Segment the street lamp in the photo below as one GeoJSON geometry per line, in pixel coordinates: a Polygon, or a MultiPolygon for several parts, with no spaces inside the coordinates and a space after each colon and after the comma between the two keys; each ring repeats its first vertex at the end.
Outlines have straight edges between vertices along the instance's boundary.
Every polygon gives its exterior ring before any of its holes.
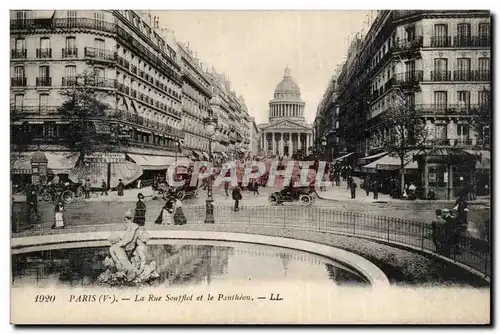
{"type": "MultiPolygon", "coordinates": [[[[217,117],[212,115],[206,118],[204,122],[205,123],[205,127],[209,142],[209,164],[212,165],[213,158],[212,157],[212,140],[216,133],[217,129],[217,117]]],[[[205,222],[207,224],[213,224],[214,222],[213,206],[212,185],[212,175],[209,175],[208,183],[207,188],[206,211],[206,215],[205,222]]]]}
{"type": "Polygon", "coordinates": [[[321,143],[321,144],[323,148],[324,159],[325,161],[327,160],[326,157],[326,148],[327,142],[325,137],[323,137],[321,143]]]}

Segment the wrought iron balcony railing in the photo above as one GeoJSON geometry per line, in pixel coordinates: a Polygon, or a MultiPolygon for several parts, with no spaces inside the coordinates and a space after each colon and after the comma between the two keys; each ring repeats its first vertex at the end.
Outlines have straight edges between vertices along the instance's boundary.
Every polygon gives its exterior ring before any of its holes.
{"type": "Polygon", "coordinates": [[[394,47],[394,51],[396,52],[403,51],[408,51],[417,49],[423,46],[423,36],[415,36],[415,38],[411,39],[406,39],[398,40],[395,45],[394,47]]]}
{"type": "Polygon", "coordinates": [[[14,87],[26,87],[27,81],[26,82],[26,77],[12,77],[11,80],[11,86],[14,87]]]}
{"type": "Polygon", "coordinates": [[[78,49],[76,48],[63,48],[62,51],[62,57],[65,58],[77,58],[78,56],[78,49]]]}
{"type": "Polygon", "coordinates": [[[62,80],[62,86],[75,86],[77,83],[77,78],[73,76],[69,76],[67,77],[63,77],[62,80]]]}
{"type": "Polygon", "coordinates": [[[37,77],[36,80],[36,86],[39,87],[47,87],[52,86],[52,82],[51,77],[37,77]]]}
{"type": "Polygon", "coordinates": [[[431,81],[451,81],[452,77],[451,75],[451,71],[445,70],[439,70],[435,71],[431,71],[431,81]]]}
{"type": "Polygon", "coordinates": [[[491,37],[488,35],[481,35],[479,36],[455,36],[453,39],[453,46],[456,47],[490,47],[491,45],[491,37]]]}
{"type": "Polygon", "coordinates": [[[116,24],[88,18],[57,18],[59,19],[45,20],[24,19],[20,20],[10,20],[10,26],[11,30],[38,29],[51,29],[78,28],[98,30],[103,32],[116,33],[116,24]]]}
{"type": "Polygon", "coordinates": [[[104,50],[92,47],[85,47],[84,52],[86,58],[90,58],[98,60],[107,61],[116,61],[117,55],[115,52],[109,51],[104,50]]]}
{"type": "Polygon", "coordinates": [[[482,106],[479,104],[461,103],[463,104],[439,104],[418,104],[414,105],[415,114],[424,116],[427,115],[461,115],[465,116],[467,115],[472,116],[476,114],[482,106]]]}
{"type": "Polygon", "coordinates": [[[433,47],[451,47],[452,45],[452,41],[451,36],[432,36],[430,46],[433,47]]]}
{"type": "Polygon", "coordinates": [[[421,70],[418,70],[414,71],[394,74],[393,80],[394,78],[395,83],[402,84],[416,84],[422,81],[423,81],[423,71],[421,70]]]}
{"type": "Polygon", "coordinates": [[[27,49],[12,49],[11,52],[11,58],[14,59],[26,59],[27,57],[27,49]]]}
{"type": "Polygon", "coordinates": [[[50,48],[37,48],[36,51],[36,58],[52,58],[52,49],[50,48]]]}
{"type": "Polygon", "coordinates": [[[39,116],[50,115],[58,114],[58,106],[12,106],[11,108],[11,112],[21,116],[26,115],[26,116],[37,115],[39,116]]]}

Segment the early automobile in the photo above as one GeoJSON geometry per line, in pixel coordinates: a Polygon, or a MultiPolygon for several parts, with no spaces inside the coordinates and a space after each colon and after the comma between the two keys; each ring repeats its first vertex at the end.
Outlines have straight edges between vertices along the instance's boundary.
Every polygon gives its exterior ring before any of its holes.
{"type": "Polygon", "coordinates": [[[315,199],[315,192],[313,188],[308,186],[303,187],[288,187],[278,192],[272,193],[269,197],[269,201],[271,205],[277,205],[282,204],[285,202],[299,202],[300,205],[306,206],[310,205],[315,199]]]}

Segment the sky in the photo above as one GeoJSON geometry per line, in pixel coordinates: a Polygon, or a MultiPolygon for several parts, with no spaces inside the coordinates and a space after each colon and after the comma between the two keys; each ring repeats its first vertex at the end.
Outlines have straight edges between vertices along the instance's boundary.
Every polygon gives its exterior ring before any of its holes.
{"type": "Polygon", "coordinates": [[[212,66],[220,73],[226,73],[236,94],[243,95],[250,115],[255,117],[257,123],[267,122],[268,114],[268,102],[272,99],[275,87],[281,81],[286,65],[290,68],[292,77],[301,89],[302,97],[306,104],[305,115],[307,122],[313,122],[317,108],[330,79],[337,67],[345,59],[350,37],[363,30],[367,31],[367,26],[369,11],[153,11],[150,15],[159,17],[161,25],[173,30],[178,41],[189,44],[205,67],[212,66]]]}

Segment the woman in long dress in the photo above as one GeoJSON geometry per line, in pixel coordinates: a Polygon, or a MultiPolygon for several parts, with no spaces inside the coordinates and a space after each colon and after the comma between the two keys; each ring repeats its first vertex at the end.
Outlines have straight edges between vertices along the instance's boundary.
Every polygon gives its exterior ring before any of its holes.
{"type": "Polygon", "coordinates": [[[184,214],[182,207],[182,203],[181,200],[177,199],[175,199],[175,201],[173,209],[174,215],[173,217],[174,221],[174,225],[183,225],[187,223],[187,219],[185,215],[184,214]]]}
{"type": "Polygon", "coordinates": [[[64,204],[63,206],[62,202],[58,202],[55,207],[55,222],[53,226],[53,228],[64,228],[64,219],[63,215],[64,209],[64,204]]]}
{"type": "Polygon", "coordinates": [[[173,203],[174,199],[170,198],[168,200],[162,208],[162,209],[159,215],[155,221],[155,224],[162,225],[170,225],[172,224],[173,212],[173,203]]]}

